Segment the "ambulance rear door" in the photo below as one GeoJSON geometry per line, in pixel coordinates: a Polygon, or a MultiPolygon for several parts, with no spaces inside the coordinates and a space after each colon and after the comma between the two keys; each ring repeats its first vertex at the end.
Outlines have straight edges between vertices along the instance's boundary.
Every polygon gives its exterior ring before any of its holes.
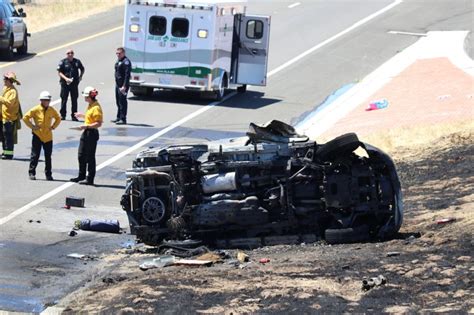
{"type": "Polygon", "coordinates": [[[246,84],[260,86],[266,85],[267,78],[268,56],[270,29],[270,16],[265,16],[248,15],[244,16],[241,16],[240,27],[240,38],[237,72],[237,84],[246,84]]]}
{"type": "Polygon", "coordinates": [[[146,19],[147,21],[147,31],[146,33],[147,39],[144,46],[144,71],[150,73],[158,73],[167,68],[168,64],[167,62],[169,45],[169,40],[167,35],[168,25],[168,17],[164,16],[162,12],[148,11],[146,19]]]}

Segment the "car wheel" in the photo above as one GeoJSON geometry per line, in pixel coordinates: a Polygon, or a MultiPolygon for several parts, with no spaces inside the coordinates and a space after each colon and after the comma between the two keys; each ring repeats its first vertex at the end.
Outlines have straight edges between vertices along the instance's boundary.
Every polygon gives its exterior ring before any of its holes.
{"type": "Polygon", "coordinates": [[[332,160],[338,156],[345,153],[354,151],[358,147],[360,146],[360,141],[355,133],[347,133],[336,138],[324,144],[317,150],[317,154],[318,158],[324,161],[332,160]]]}
{"type": "Polygon", "coordinates": [[[25,32],[22,45],[18,48],[17,49],[18,54],[25,55],[27,54],[28,50],[28,40],[27,33],[25,32]]]}
{"type": "Polygon", "coordinates": [[[3,53],[4,56],[6,60],[10,61],[13,60],[14,57],[13,38],[11,38],[8,46],[4,52],[3,53]]]}
{"type": "Polygon", "coordinates": [[[332,244],[353,243],[362,242],[366,241],[370,239],[369,229],[369,225],[364,225],[356,227],[341,229],[325,229],[325,239],[328,244],[332,244]]]}

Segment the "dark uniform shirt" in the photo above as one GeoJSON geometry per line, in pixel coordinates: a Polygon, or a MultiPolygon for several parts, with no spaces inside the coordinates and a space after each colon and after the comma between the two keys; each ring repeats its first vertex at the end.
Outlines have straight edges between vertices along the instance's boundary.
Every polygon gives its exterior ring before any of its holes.
{"type": "MultiPolygon", "coordinates": [[[[68,58],[63,58],[59,63],[57,69],[59,71],[69,78],[73,78],[73,82],[77,84],[79,81],[79,70],[81,70],[81,73],[84,72],[84,68],[80,60],[75,58],[74,58],[70,62],[68,58]]],[[[63,83],[67,83],[61,77],[60,82],[63,83]]]]}
{"type": "Polygon", "coordinates": [[[125,56],[123,59],[119,60],[115,63],[115,80],[117,87],[121,88],[119,87],[125,86],[128,91],[130,79],[131,73],[131,69],[132,65],[130,60],[125,56]]]}

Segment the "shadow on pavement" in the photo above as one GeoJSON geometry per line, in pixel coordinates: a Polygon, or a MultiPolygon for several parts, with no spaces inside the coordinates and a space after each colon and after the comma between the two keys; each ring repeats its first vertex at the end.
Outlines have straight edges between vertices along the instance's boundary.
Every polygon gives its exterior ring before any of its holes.
{"type": "MultiPolygon", "coordinates": [[[[5,63],[12,62],[17,62],[26,61],[35,57],[36,55],[36,53],[28,53],[25,55],[14,54],[14,55],[13,59],[9,60],[7,60],[2,57],[0,60],[0,62],[7,62],[5,63]]],[[[18,79],[21,81],[21,78],[18,79]]]]}
{"type": "MultiPolygon", "coordinates": [[[[130,97],[129,100],[135,100],[143,102],[163,102],[176,104],[195,105],[201,105],[206,106],[216,101],[201,97],[200,93],[192,91],[172,91],[164,90],[162,91],[155,91],[153,95],[149,97],[143,96],[138,97],[134,96],[130,97]]],[[[264,93],[255,91],[248,91],[245,93],[240,93],[216,106],[255,109],[261,108],[281,101],[280,99],[268,98],[264,98],[264,93]]],[[[230,93],[230,89],[225,94],[227,95],[230,93]]]]}
{"type": "Polygon", "coordinates": [[[125,186],[123,185],[115,185],[99,184],[95,184],[94,186],[98,188],[106,188],[117,189],[124,190],[125,188],[125,186]]]}

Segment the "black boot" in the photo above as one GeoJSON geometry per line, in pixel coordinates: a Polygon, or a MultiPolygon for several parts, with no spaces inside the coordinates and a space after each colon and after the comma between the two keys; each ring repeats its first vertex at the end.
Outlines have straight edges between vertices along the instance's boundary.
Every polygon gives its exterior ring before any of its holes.
{"type": "Polygon", "coordinates": [[[81,181],[80,180],[79,184],[84,185],[88,185],[93,186],[94,184],[93,178],[92,180],[90,179],[86,179],[81,181]]]}
{"type": "Polygon", "coordinates": [[[85,179],[85,177],[77,176],[79,177],[71,178],[70,180],[71,182],[75,182],[77,183],[85,179]]]}

